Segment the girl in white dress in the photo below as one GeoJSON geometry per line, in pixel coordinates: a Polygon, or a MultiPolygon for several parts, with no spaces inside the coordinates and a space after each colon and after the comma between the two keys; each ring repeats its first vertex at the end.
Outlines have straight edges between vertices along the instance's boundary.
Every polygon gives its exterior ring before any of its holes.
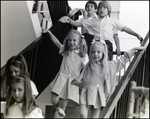
{"type": "Polygon", "coordinates": [[[48,30],[43,31],[44,33],[48,32],[49,34],[51,39],[56,46],[60,49],[59,53],[63,56],[63,59],[61,64],[60,69],[54,80],[51,83],[51,89],[52,87],[51,94],[52,94],[51,98],[53,106],[56,108],[56,111],[54,115],[54,118],[61,118],[65,117],[65,110],[69,100],[71,100],[77,103],[79,103],[79,89],[77,86],[71,85],[71,82],[73,79],[78,77],[81,71],[84,66],[88,61],[87,49],[86,42],[82,37],[81,33],[79,31],[75,30],[71,30],[68,34],[64,41],[63,45],[59,42],[57,38],[48,30]]]}
{"type": "Polygon", "coordinates": [[[40,108],[36,105],[35,101],[32,95],[30,80],[27,76],[23,75],[24,76],[15,77],[10,84],[10,89],[9,87],[8,93],[6,99],[6,105],[4,114],[4,118],[43,118],[42,112],[40,108]]]}
{"type": "MultiPolygon", "coordinates": [[[[115,88],[118,83],[116,80],[116,73],[120,71],[134,54],[136,50],[135,51],[135,48],[124,54],[125,55],[116,61],[111,61],[107,60],[108,54],[107,56],[108,50],[106,44],[104,44],[100,42],[95,42],[95,43],[91,45],[89,57],[89,62],[84,69],[82,73],[78,78],[73,80],[72,83],[73,84],[81,87],[82,88],[80,101],[81,107],[81,117],[83,118],[87,118],[89,109],[91,109],[91,117],[94,118],[98,118],[100,113],[100,110],[104,107],[106,106],[106,101],[108,100],[110,96],[113,92],[115,88]]],[[[139,47],[140,48],[136,48],[137,49],[143,49],[139,47]]]]}

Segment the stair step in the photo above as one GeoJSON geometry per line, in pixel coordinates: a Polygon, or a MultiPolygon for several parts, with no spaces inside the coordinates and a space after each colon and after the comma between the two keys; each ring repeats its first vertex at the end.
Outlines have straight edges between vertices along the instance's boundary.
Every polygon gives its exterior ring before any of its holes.
{"type": "MultiPolygon", "coordinates": [[[[80,118],[80,108],[78,107],[67,107],[65,111],[66,115],[65,119],[66,118],[80,118]]],[[[54,107],[50,105],[46,105],[46,109],[44,110],[46,110],[45,114],[45,118],[53,118],[54,117],[55,109],[54,107]]]]}

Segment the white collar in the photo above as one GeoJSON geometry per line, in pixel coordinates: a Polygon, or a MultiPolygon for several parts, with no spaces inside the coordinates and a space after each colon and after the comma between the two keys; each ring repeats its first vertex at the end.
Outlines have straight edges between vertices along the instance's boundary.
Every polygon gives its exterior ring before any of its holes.
{"type": "Polygon", "coordinates": [[[103,18],[98,17],[100,18],[98,19],[102,19],[101,20],[109,18],[108,14],[107,16],[106,16],[103,18]]]}

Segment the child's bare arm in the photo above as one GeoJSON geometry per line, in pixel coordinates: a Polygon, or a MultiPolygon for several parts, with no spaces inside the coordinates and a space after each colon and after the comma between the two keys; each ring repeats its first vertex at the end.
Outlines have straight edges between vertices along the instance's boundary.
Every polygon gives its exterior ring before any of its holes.
{"type": "Polygon", "coordinates": [[[139,50],[142,51],[140,50],[145,50],[147,49],[143,46],[138,46],[140,47],[135,47],[132,49],[139,50]]]}
{"type": "Polygon", "coordinates": [[[133,57],[131,56],[134,56],[138,49],[139,50],[145,50],[146,48],[142,46],[140,46],[138,47],[133,48],[130,50],[125,52],[123,56],[115,61],[111,62],[114,63],[115,63],[115,68],[116,66],[115,70],[116,68],[116,72],[118,72],[123,69],[128,61],[131,61],[129,60],[133,57]]]}
{"type": "Polygon", "coordinates": [[[137,37],[140,41],[141,43],[143,40],[143,38],[137,33],[131,29],[127,27],[125,27],[121,30],[124,31],[129,34],[137,37]]]}
{"type": "Polygon", "coordinates": [[[67,16],[64,16],[60,18],[59,21],[63,23],[68,23],[73,26],[79,27],[83,27],[82,23],[78,21],[75,21],[71,19],[67,16]]]}
{"type": "Polygon", "coordinates": [[[54,44],[60,49],[62,44],[61,44],[57,38],[51,33],[52,32],[46,29],[45,30],[44,28],[43,33],[49,33],[51,39],[54,44]]]}
{"type": "Polygon", "coordinates": [[[121,54],[120,47],[120,43],[118,35],[119,34],[115,34],[113,35],[116,46],[116,51],[118,56],[122,55],[121,54]]]}

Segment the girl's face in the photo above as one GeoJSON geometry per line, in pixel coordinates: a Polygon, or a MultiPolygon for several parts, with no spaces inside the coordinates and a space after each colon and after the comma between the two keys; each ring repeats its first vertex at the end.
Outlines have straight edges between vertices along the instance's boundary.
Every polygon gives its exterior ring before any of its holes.
{"type": "Polygon", "coordinates": [[[16,67],[13,65],[12,64],[9,68],[11,78],[14,78],[20,75],[20,68],[16,67]]]}
{"type": "Polygon", "coordinates": [[[95,13],[96,10],[94,5],[89,3],[88,3],[85,9],[86,10],[88,14],[92,14],[95,13]]]}
{"type": "Polygon", "coordinates": [[[19,102],[23,102],[25,93],[24,84],[25,83],[16,82],[18,83],[13,83],[12,86],[12,92],[13,98],[14,98],[16,102],[21,103],[19,102]]]}
{"type": "Polygon", "coordinates": [[[98,8],[98,13],[100,18],[103,18],[108,15],[108,11],[107,7],[102,6],[98,8]]]}
{"type": "Polygon", "coordinates": [[[103,57],[103,53],[100,47],[99,46],[96,46],[92,47],[91,57],[93,61],[97,63],[97,62],[101,62],[100,61],[103,57]]]}
{"type": "Polygon", "coordinates": [[[77,49],[77,48],[79,44],[80,39],[79,35],[75,34],[70,34],[68,37],[68,45],[71,51],[72,50],[77,49]]]}

